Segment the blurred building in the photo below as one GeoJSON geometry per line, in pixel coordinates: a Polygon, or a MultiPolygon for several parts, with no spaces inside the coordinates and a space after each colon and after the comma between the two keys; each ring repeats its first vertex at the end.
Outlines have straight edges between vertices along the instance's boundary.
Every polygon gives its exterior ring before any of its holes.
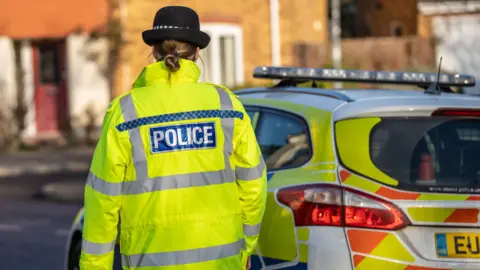
{"type": "MultiPolygon", "coordinates": [[[[342,67],[350,69],[365,69],[401,71],[430,71],[435,64],[435,45],[432,39],[427,37],[419,37],[418,32],[418,21],[417,0],[340,0],[341,26],[342,67]]],[[[332,38],[331,31],[331,10],[329,8],[327,26],[327,40],[319,42],[309,42],[297,41],[293,52],[295,60],[294,64],[298,66],[317,67],[331,67],[332,38]]],[[[333,0],[327,1],[331,5],[333,0]]]]}
{"type": "Polygon", "coordinates": [[[272,64],[273,59],[279,57],[281,65],[290,65],[295,63],[294,47],[297,42],[325,42],[328,38],[328,0],[249,0],[235,1],[213,0],[164,0],[160,1],[128,1],[123,5],[119,5],[119,14],[122,15],[124,36],[126,43],[122,51],[122,59],[119,65],[118,82],[115,93],[119,94],[129,88],[132,80],[136,77],[143,67],[151,61],[148,57],[151,53],[151,49],[142,42],[141,31],[152,27],[152,20],[158,8],[167,5],[183,5],[188,6],[196,10],[200,17],[202,30],[208,32],[212,38],[209,46],[201,52],[202,61],[197,62],[202,71],[202,80],[210,81],[231,87],[254,83],[252,73],[255,66],[272,64]],[[272,25],[275,26],[275,19],[271,17],[272,12],[279,17],[279,31],[272,30],[272,25]],[[280,47],[279,55],[275,55],[273,49],[276,45],[280,47]],[[279,43],[274,45],[277,33],[279,43]],[[276,2],[279,10],[272,9],[276,2]]]}
{"type": "MultiPolygon", "coordinates": [[[[475,75],[480,82],[480,51],[474,48],[480,41],[480,0],[342,0],[342,36],[345,40],[345,51],[350,52],[352,47],[370,49],[366,44],[373,43],[376,48],[372,49],[376,55],[380,55],[384,62],[380,66],[387,67],[392,64],[398,63],[394,69],[401,69],[406,66],[419,65],[423,68],[439,65],[439,57],[443,57],[442,64],[442,70],[449,72],[469,73],[475,75]],[[404,63],[388,56],[399,58],[398,55],[405,55],[404,59],[412,59],[404,63]],[[384,43],[383,49],[378,47],[384,43]]],[[[464,89],[468,92],[480,94],[480,84],[474,88],[464,89]]],[[[374,64],[373,68],[377,68],[374,64]]]]}
{"type": "Polygon", "coordinates": [[[209,47],[201,52],[202,60],[198,62],[202,72],[202,80],[222,84],[233,87],[253,83],[252,72],[255,66],[268,65],[275,61],[282,65],[294,64],[295,56],[293,52],[296,42],[325,42],[328,38],[328,0],[299,0],[293,1],[275,0],[211,1],[189,0],[137,1],[131,0],[94,0],[72,1],[50,0],[39,1],[29,0],[0,0],[0,60],[4,65],[4,70],[0,74],[6,105],[14,104],[19,95],[25,93],[24,99],[31,103],[27,121],[26,137],[40,138],[57,136],[63,125],[71,124],[74,129],[81,129],[87,119],[85,110],[91,105],[97,109],[97,124],[101,122],[103,111],[111,98],[129,90],[133,81],[143,68],[152,62],[151,49],[143,43],[141,36],[143,30],[151,28],[154,15],[160,7],[168,5],[183,5],[191,7],[199,13],[202,29],[210,34],[212,39],[209,47]],[[124,42],[113,45],[120,47],[117,61],[107,60],[112,48],[106,49],[105,32],[111,39],[112,31],[116,31],[124,42]],[[279,22],[279,31],[272,31],[276,16],[279,22]],[[112,82],[107,78],[111,70],[115,71],[112,82]],[[21,57],[16,57],[15,51],[19,51],[21,57]],[[277,2],[279,9],[273,9],[277,2]],[[278,52],[274,52],[275,48],[281,48],[278,52]]]}
{"type": "Polygon", "coordinates": [[[358,38],[381,37],[395,37],[416,35],[417,31],[417,0],[341,0],[342,38],[358,38]]]}
{"type": "Polygon", "coordinates": [[[60,130],[69,124],[79,125],[86,121],[85,109],[92,104],[101,116],[109,99],[109,91],[106,79],[100,71],[101,56],[105,54],[105,43],[100,39],[92,39],[92,33],[101,33],[104,29],[108,13],[106,0],[89,0],[75,1],[53,0],[0,0],[0,60],[1,65],[0,80],[1,109],[8,110],[16,104],[18,99],[23,100],[28,108],[24,135],[26,140],[51,139],[60,137],[60,130]]]}
{"type": "Polygon", "coordinates": [[[480,42],[480,0],[447,0],[443,1],[425,0],[421,0],[418,4],[418,35],[425,38],[431,38],[435,40],[436,47],[437,63],[440,57],[443,57],[442,64],[442,69],[454,72],[471,73],[477,78],[477,85],[472,88],[466,88],[465,91],[474,94],[480,94],[480,51],[477,46],[480,42]]]}
{"type": "MultiPolygon", "coordinates": [[[[9,107],[19,99],[26,101],[29,106],[25,138],[57,137],[65,126],[72,126],[74,130],[81,130],[91,119],[100,125],[106,106],[111,98],[129,90],[133,81],[145,66],[152,63],[151,49],[142,42],[141,32],[152,27],[153,16],[160,7],[168,5],[183,5],[191,7],[199,13],[202,29],[212,37],[210,46],[201,52],[202,61],[197,62],[203,74],[200,79],[233,87],[264,83],[251,77],[254,66],[265,65],[324,67],[330,65],[331,39],[331,23],[330,0],[244,0],[240,1],[204,0],[94,0],[72,1],[50,0],[0,0],[0,60],[4,67],[0,72],[0,96],[3,108],[9,107]],[[91,107],[95,113],[93,117],[86,112],[91,107]]],[[[343,66],[347,68],[402,70],[420,67],[425,70],[433,70],[440,55],[444,57],[443,67],[445,71],[474,73],[480,79],[480,53],[474,46],[480,39],[479,1],[387,0],[341,0],[343,66]]]]}

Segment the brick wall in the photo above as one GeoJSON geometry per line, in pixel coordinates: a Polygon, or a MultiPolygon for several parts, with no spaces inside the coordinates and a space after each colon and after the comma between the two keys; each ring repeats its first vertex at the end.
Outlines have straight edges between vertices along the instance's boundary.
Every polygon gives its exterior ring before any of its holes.
{"type": "Polygon", "coordinates": [[[417,0],[357,0],[357,25],[362,33],[372,36],[378,37],[383,36],[391,36],[391,28],[396,22],[402,25],[402,29],[403,35],[415,35],[417,32],[417,0]]]}
{"type": "MultiPolygon", "coordinates": [[[[281,49],[281,65],[291,65],[296,62],[295,55],[292,53],[294,45],[298,42],[326,42],[328,39],[328,6],[326,0],[315,1],[313,0],[297,0],[293,1],[289,0],[286,1],[280,0],[280,34],[282,42],[281,49]]],[[[266,64],[270,64],[269,60],[266,64]]],[[[268,3],[268,0],[264,1],[268,3]]]]}
{"type": "MultiPolygon", "coordinates": [[[[418,37],[412,37],[394,38],[386,37],[383,38],[348,39],[342,41],[342,62],[344,68],[353,69],[387,70],[398,71],[414,68],[428,69],[434,67],[435,63],[435,47],[432,40],[418,37]]],[[[329,44],[311,43],[302,43],[298,42],[293,49],[293,53],[296,57],[295,66],[316,67],[322,67],[329,66],[331,62],[331,47],[329,44]]]]}
{"type": "Polygon", "coordinates": [[[433,37],[433,33],[432,24],[433,16],[429,16],[421,14],[418,14],[417,18],[418,18],[417,24],[418,34],[420,37],[427,38],[433,37]]]}
{"type": "MultiPolygon", "coordinates": [[[[234,23],[239,25],[243,28],[245,83],[263,83],[253,80],[252,73],[255,66],[271,64],[270,21],[269,0],[238,0],[234,1],[214,0],[164,0],[160,1],[148,0],[128,1],[128,17],[124,31],[127,42],[122,51],[120,64],[117,68],[115,94],[117,95],[127,90],[122,87],[121,81],[126,76],[121,67],[122,63],[130,64],[131,70],[130,79],[133,81],[145,65],[151,63],[150,53],[151,49],[143,43],[141,36],[142,31],[151,27],[153,18],[157,10],[163,6],[172,5],[181,5],[188,6],[196,10],[202,22],[234,23]]],[[[280,1],[280,21],[282,65],[289,65],[294,63],[293,47],[296,42],[319,42],[327,40],[327,9],[326,0],[297,0],[293,1],[280,1]]]]}

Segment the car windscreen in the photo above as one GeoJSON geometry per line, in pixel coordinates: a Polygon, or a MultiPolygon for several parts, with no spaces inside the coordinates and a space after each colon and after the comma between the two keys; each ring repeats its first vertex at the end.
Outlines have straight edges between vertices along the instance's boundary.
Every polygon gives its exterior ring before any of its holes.
{"type": "Polygon", "coordinates": [[[472,186],[480,183],[480,119],[476,118],[442,117],[384,117],[370,130],[370,143],[369,148],[370,158],[376,168],[402,184],[413,185],[444,186],[472,186]]]}

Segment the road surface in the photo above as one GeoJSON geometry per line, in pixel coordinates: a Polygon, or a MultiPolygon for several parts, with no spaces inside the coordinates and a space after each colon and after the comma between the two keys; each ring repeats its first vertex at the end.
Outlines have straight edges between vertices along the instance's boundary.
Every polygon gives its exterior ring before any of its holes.
{"type": "Polygon", "coordinates": [[[20,153],[15,155],[0,155],[0,270],[63,270],[63,260],[65,252],[66,240],[69,228],[77,211],[81,208],[82,200],[78,200],[74,203],[68,203],[63,201],[57,202],[47,200],[42,192],[44,186],[51,183],[61,183],[68,187],[68,183],[81,191],[88,173],[88,168],[84,168],[90,158],[91,153],[87,151],[69,151],[20,153]],[[61,162],[69,162],[73,164],[84,164],[78,170],[62,170],[61,162]]]}
{"type": "Polygon", "coordinates": [[[30,270],[41,270],[45,269],[52,270],[62,270],[64,253],[68,231],[70,225],[77,211],[80,209],[81,205],[77,204],[56,203],[43,200],[34,199],[23,196],[0,196],[0,253],[1,269],[30,270]]]}

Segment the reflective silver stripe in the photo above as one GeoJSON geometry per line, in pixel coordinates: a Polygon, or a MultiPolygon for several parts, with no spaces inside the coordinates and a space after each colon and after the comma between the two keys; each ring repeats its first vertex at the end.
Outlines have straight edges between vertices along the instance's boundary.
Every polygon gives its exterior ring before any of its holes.
{"type": "Polygon", "coordinates": [[[90,171],[87,181],[87,184],[91,186],[95,191],[111,196],[140,194],[157,191],[192,187],[199,186],[203,186],[227,183],[230,182],[235,182],[235,178],[227,176],[225,170],[217,171],[201,173],[195,173],[179,175],[163,176],[145,180],[126,181],[122,183],[115,183],[109,182],[97,177],[90,171]]]}
{"type": "Polygon", "coordinates": [[[124,182],[123,193],[127,195],[139,194],[163,190],[167,190],[210,185],[221,184],[229,182],[235,182],[234,177],[226,177],[225,170],[215,171],[199,173],[193,173],[180,175],[164,176],[154,178],[145,180],[128,181],[124,182]]]}
{"type": "Polygon", "coordinates": [[[260,232],[261,227],[261,223],[259,223],[255,225],[250,225],[244,224],[243,227],[243,231],[245,236],[255,236],[259,234],[260,232]]]}
{"type": "MultiPolygon", "coordinates": [[[[232,118],[222,118],[221,121],[222,126],[226,139],[225,137],[224,144],[224,148],[226,152],[231,153],[233,149],[233,137],[234,119],[232,118]]],[[[231,100],[230,96],[224,89],[217,87],[216,88],[217,92],[219,96],[221,104],[221,106],[220,110],[233,110],[233,104],[231,100]]]]}
{"type": "Polygon", "coordinates": [[[211,247],[179,251],[152,253],[129,255],[122,255],[122,263],[124,267],[134,268],[137,267],[154,267],[167,266],[182,265],[221,259],[240,254],[241,249],[244,244],[245,240],[242,239],[235,242],[228,244],[211,247]]]}
{"type": "Polygon", "coordinates": [[[100,255],[108,253],[114,250],[115,245],[115,241],[108,243],[100,244],[91,242],[83,238],[82,243],[82,251],[89,254],[96,255],[100,255]]]}
{"type": "Polygon", "coordinates": [[[103,179],[100,178],[95,175],[90,171],[87,180],[86,184],[90,186],[90,187],[98,192],[108,195],[113,196],[117,196],[122,194],[122,183],[116,183],[108,182],[103,179]]]}
{"type": "MultiPolygon", "coordinates": [[[[142,179],[148,179],[148,170],[146,160],[146,156],[143,143],[140,132],[140,128],[137,128],[128,130],[131,144],[132,144],[132,155],[133,161],[135,165],[136,177],[137,180],[142,179]]],[[[120,104],[123,116],[125,121],[131,121],[137,119],[138,117],[133,101],[131,94],[129,94],[120,98],[120,104]]]]}
{"type": "MultiPolygon", "coordinates": [[[[234,124],[234,118],[221,118],[221,122],[222,130],[224,134],[224,147],[223,145],[224,153],[225,175],[225,179],[230,179],[235,180],[235,176],[230,164],[230,157],[233,152],[233,146],[234,124]]],[[[233,110],[233,104],[230,95],[223,89],[219,87],[215,87],[219,96],[221,105],[221,110],[233,110]]]]}
{"type": "Polygon", "coordinates": [[[261,177],[262,175],[266,165],[263,158],[261,157],[260,156],[260,161],[258,165],[252,168],[238,167],[238,165],[235,169],[236,179],[241,180],[255,180],[261,177]]]}

